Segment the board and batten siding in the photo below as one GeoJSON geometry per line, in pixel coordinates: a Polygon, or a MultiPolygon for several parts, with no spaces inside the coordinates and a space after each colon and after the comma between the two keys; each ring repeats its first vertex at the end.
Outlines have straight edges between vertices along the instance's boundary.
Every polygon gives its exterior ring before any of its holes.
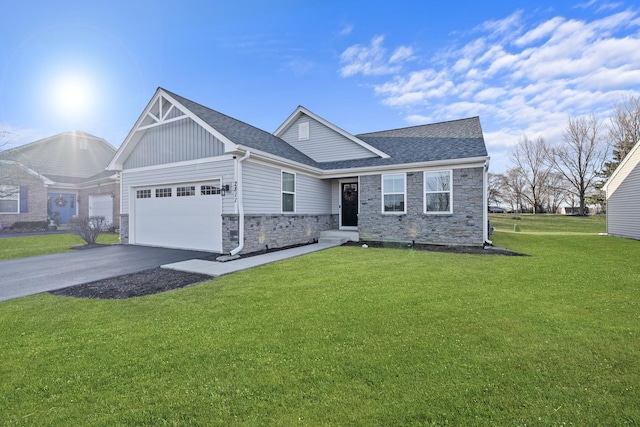
{"type": "Polygon", "coordinates": [[[607,190],[607,232],[612,235],[636,239],[640,239],[640,150],[636,150],[633,155],[608,185],[607,190]]]}
{"type": "Polygon", "coordinates": [[[184,119],[143,130],[144,134],[134,150],[124,163],[124,169],[136,168],[185,161],[210,157],[220,156],[224,154],[224,144],[205,129],[189,118],[184,119]]]}
{"type": "Polygon", "coordinates": [[[137,171],[133,170],[123,170],[121,177],[122,196],[121,201],[121,214],[129,214],[130,210],[130,189],[136,187],[149,187],[161,185],[169,185],[179,183],[191,183],[222,179],[221,184],[229,184],[231,188],[229,193],[222,198],[223,203],[222,208],[222,213],[234,213],[235,208],[233,192],[234,172],[234,160],[230,159],[228,160],[211,162],[194,165],[184,165],[174,166],[168,165],[162,168],[157,168],[137,171]]]}
{"type": "MultiPolygon", "coordinates": [[[[272,167],[259,163],[247,161],[242,164],[243,170],[243,198],[245,214],[281,214],[282,210],[281,199],[281,173],[283,169],[272,167]]],[[[331,214],[331,181],[323,180],[291,170],[285,171],[295,173],[296,178],[295,189],[295,214],[331,214]]]]}
{"type": "Polygon", "coordinates": [[[285,132],[281,138],[294,147],[316,161],[322,162],[357,159],[377,157],[377,155],[314,119],[305,115],[301,115],[285,132]],[[300,122],[309,122],[309,140],[299,141],[298,126],[300,122]]]}

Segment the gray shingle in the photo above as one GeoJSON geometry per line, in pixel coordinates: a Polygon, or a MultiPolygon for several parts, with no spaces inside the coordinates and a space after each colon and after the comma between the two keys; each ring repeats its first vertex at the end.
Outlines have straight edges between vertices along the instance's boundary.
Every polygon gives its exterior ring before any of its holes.
{"type": "Polygon", "coordinates": [[[396,165],[412,163],[482,157],[487,157],[487,152],[479,119],[475,117],[445,122],[356,135],[359,139],[388,154],[390,158],[371,158],[318,163],[281,139],[272,134],[208,108],[173,93],[165,90],[169,94],[204,121],[235,143],[243,145],[310,166],[326,170],[396,165]]]}

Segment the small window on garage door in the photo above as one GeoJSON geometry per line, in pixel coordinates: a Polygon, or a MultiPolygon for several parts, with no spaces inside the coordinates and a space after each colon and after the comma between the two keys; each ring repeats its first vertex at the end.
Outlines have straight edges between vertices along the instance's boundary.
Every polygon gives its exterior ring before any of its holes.
{"type": "Polygon", "coordinates": [[[215,195],[220,194],[220,188],[216,186],[210,185],[201,185],[201,195],[215,195]]]}
{"type": "Polygon", "coordinates": [[[172,197],[172,188],[170,187],[168,188],[157,188],[155,191],[155,197],[157,198],[172,197]]]}
{"type": "Polygon", "coordinates": [[[176,196],[178,197],[191,196],[195,196],[195,186],[184,186],[180,187],[176,187],[176,196]]]}

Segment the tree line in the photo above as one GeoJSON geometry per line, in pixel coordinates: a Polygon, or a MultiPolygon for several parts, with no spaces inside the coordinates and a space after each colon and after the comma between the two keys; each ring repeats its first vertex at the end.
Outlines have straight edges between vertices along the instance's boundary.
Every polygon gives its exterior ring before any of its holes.
{"type": "Polygon", "coordinates": [[[605,210],[605,198],[601,187],[640,139],[640,97],[626,97],[615,105],[612,116],[608,121],[603,121],[594,114],[577,117],[569,117],[560,141],[550,144],[542,137],[531,139],[524,135],[512,149],[509,157],[510,167],[503,174],[489,173],[488,188],[489,205],[505,205],[515,212],[554,213],[563,205],[575,207],[580,215],[586,215],[588,205],[595,205],[605,210]]]}

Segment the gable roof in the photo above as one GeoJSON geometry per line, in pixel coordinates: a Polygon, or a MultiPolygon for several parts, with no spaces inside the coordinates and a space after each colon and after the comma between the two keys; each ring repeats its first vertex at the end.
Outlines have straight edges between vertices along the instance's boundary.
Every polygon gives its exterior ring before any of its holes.
{"type": "Polygon", "coordinates": [[[370,158],[346,161],[333,162],[322,164],[323,169],[338,169],[358,167],[386,166],[404,164],[423,163],[452,160],[473,159],[478,160],[488,157],[479,117],[473,117],[464,119],[362,134],[356,136],[376,148],[389,154],[389,159],[370,158]]]}
{"type": "Polygon", "coordinates": [[[318,163],[278,137],[272,134],[241,121],[206,107],[163,89],[168,94],[187,108],[209,125],[225,136],[237,145],[252,148],[258,150],[304,164],[310,166],[317,167],[318,163]]]}
{"type": "Polygon", "coordinates": [[[289,127],[293,125],[297,119],[304,115],[312,118],[328,128],[341,135],[374,154],[382,158],[389,158],[390,156],[384,152],[368,144],[361,139],[345,131],[302,106],[298,106],[290,116],[272,133],[277,137],[282,137],[289,127]]]}
{"type": "MultiPolygon", "coordinates": [[[[634,146],[621,162],[620,162],[618,166],[604,184],[602,188],[606,192],[608,192],[608,188],[615,179],[617,179],[622,170],[624,170],[627,163],[631,161],[631,159],[635,157],[635,153],[640,149],[640,141],[634,145],[634,146]]],[[[640,161],[640,159],[637,160],[640,161]]],[[[621,178],[624,179],[624,177],[621,178]]]]}
{"type": "MultiPolygon", "coordinates": [[[[408,164],[449,163],[464,163],[486,161],[488,157],[479,118],[475,117],[438,123],[362,134],[354,136],[325,120],[301,106],[272,134],[197,103],[162,88],[158,88],[155,95],[147,106],[109,165],[108,169],[116,169],[122,166],[135,147],[140,138],[134,135],[139,131],[143,131],[148,127],[162,124],[162,119],[150,114],[153,105],[165,99],[224,142],[226,153],[235,153],[249,150],[272,158],[308,167],[320,173],[348,169],[401,167],[408,164]],[[374,157],[338,161],[320,162],[314,160],[279,137],[301,114],[306,114],[352,141],[376,154],[374,157]],[[148,121],[149,116],[154,123],[148,121]]],[[[178,116],[167,121],[182,119],[178,116]]]]}
{"type": "Polygon", "coordinates": [[[70,182],[88,178],[103,172],[116,151],[114,147],[105,140],[82,131],[68,131],[8,150],[4,153],[3,157],[19,162],[43,175],[49,176],[56,175],[58,182],[70,182]]]}

